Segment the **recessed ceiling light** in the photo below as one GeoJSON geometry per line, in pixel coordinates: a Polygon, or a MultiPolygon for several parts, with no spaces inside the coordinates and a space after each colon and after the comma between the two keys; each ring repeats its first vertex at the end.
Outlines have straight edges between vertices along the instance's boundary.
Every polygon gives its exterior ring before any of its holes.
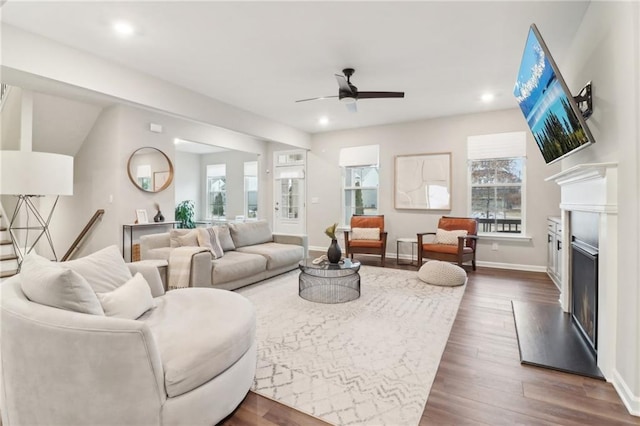
{"type": "Polygon", "coordinates": [[[113,24],[113,28],[115,32],[121,35],[126,36],[132,35],[134,32],[134,28],[130,23],[123,21],[118,21],[113,24]]]}
{"type": "Polygon", "coordinates": [[[329,121],[328,117],[324,116],[319,118],[318,123],[319,124],[323,126],[324,126],[328,125],[329,121]]]}
{"type": "Polygon", "coordinates": [[[484,103],[489,103],[493,101],[495,97],[496,96],[492,93],[487,93],[489,92],[482,94],[481,99],[484,103]]]}

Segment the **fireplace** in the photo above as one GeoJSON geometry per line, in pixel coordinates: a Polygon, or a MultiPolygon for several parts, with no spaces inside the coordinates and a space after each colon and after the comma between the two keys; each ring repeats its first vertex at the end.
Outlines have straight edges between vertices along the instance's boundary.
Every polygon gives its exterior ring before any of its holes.
{"type": "Polygon", "coordinates": [[[595,354],[597,347],[598,280],[598,249],[593,247],[574,237],[572,244],[571,258],[572,272],[572,289],[571,314],[574,321],[583,336],[591,349],[595,354]]]}
{"type": "Polygon", "coordinates": [[[584,344],[597,350],[597,365],[607,380],[613,380],[617,346],[616,337],[617,266],[618,234],[617,171],[617,163],[593,163],[574,166],[546,179],[555,182],[561,187],[561,217],[563,225],[562,244],[572,250],[563,250],[562,268],[569,273],[563,275],[561,285],[560,304],[565,312],[577,314],[575,324],[580,323],[586,339],[592,342],[584,344]],[[580,261],[579,265],[574,265],[573,260],[580,261]],[[584,283],[589,283],[582,289],[584,283]]]}
{"type": "Polygon", "coordinates": [[[589,347],[595,354],[597,346],[598,302],[598,273],[599,243],[599,216],[596,212],[572,211],[570,214],[571,246],[570,262],[571,268],[571,282],[570,287],[571,291],[570,310],[574,322],[587,342],[589,347]]]}

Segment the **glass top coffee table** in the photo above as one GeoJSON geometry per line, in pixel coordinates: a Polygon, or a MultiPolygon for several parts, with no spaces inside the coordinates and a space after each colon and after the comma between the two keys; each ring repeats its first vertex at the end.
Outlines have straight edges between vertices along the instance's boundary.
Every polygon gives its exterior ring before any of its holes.
{"type": "Polygon", "coordinates": [[[299,262],[300,275],[299,276],[299,296],[309,301],[321,303],[342,303],[351,301],[360,297],[360,276],[358,272],[361,266],[360,262],[346,259],[337,264],[332,264],[327,261],[317,264],[312,263],[313,259],[309,258],[299,262]]]}

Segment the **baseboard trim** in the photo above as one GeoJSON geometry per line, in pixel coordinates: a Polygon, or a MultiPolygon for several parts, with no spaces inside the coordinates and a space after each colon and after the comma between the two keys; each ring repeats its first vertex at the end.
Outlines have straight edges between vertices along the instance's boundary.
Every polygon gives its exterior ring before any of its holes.
{"type": "MultiPolygon", "coordinates": [[[[476,261],[477,266],[489,268],[536,272],[540,272],[547,273],[547,266],[517,264],[482,261],[476,261]]],[[[313,246],[309,246],[309,251],[318,251],[325,252],[328,247],[313,246]]],[[[396,258],[396,252],[386,252],[386,258],[396,258]]],[[[408,260],[412,257],[407,254],[402,254],[398,257],[403,260],[408,260]]]]}
{"type": "Polygon", "coordinates": [[[617,392],[624,404],[627,409],[631,415],[640,417],[640,396],[634,395],[629,387],[618,371],[614,369],[613,374],[612,383],[617,392]]]}
{"type": "Polygon", "coordinates": [[[486,267],[486,268],[503,269],[523,271],[536,272],[541,272],[546,273],[547,269],[546,265],[544,266],[533,265],[519,264],[501,263],[497,262],[477,261],[477,266],[486,267]]]}

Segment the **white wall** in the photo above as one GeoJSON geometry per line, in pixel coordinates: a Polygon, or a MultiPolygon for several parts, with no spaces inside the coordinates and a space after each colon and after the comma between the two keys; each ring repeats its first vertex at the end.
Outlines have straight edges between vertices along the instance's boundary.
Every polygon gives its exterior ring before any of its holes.
{"type": "MultiPolygon", "coordinates": [[[[115,203],[120,203],[119,190],[120,186],[117,176],[122,172],[126,178],[126,161],[123,166],[118,164],[120,148],[120,123],[122,112],[121,108],[107,108],[102,111],[86,140],[74,158],[74,195],[61,198],[50,228],[57,253],[64,252],[70,245],[89,219],[97,209],[105,209],[105,213],[92,232],[78,251],[77,256],[85,255],[112,244],[119,244],[119,236],[121,235],[120,216],[115,203]],[[109,195],[114,195],[114,204],[109,204],[109,195]]],[[[129,217],[127,223],[133,222],[129,217]]]]}
{"type": "MultiPolygon", "coordinates": [[[[53,237],[57,252],[64,252],[97,209],[105,209],[104,217],[77,255],[81,256],[112,244],[122,247],[122,225],[134,223],[136,209],[146,209],[150,220],[156,212],[154,206],[157,202],[167,221],[173,220],[175,204],[183,199],[176,200],[176,180],[165,190],[158,193],[148,193],[137,188],[129,179],[127,172],[127,163],[130,156],[136,149],[147,146],[158,148],[167,155],[176,168],[182,162],[176,162],[175,137],[234,149],[236,140],[232,136],[229,140],[217,128],[169,116],[148,110],[123,106],[115,106],[103,110],[75,158],[74,183],[74,196],[62,198],[52,224],[53,237]],[[149,132],[149,123],[162,124],[163,133],[149,132]]],[[[263,141],[245,137],[239,147],[252,150],[253,154],[248,154],[250,158],[259,160],[259,170],[265,167],[260,162],[269,146],[263,141]]],[[[265,205],[266,200],[261,193],[259,202],[265,205]]],[[[266,184],[260,181],[261,188],[266,184]]],[[[157,228],[149,232],[158,232],[157,228]]]]}
{"type": "Polygon", "coordinates": [[[640,6],[639,2],[592,2],[577,33],[569,56],[558,64],[570,88],[575,92],[586,82],[592,80],[594,89],[594,113],[587,123],[597,143],[562,161],[562,168],[566,169],[577,164],[613,161],[618,162],[618,257],[618,296],[617,343],[615,367],[619,381],[614,380],[617,389],[629,407],[640,416],[640,262],[640,208],[639,204],[640,168],[640,6]]]}
{"type": "MultiPolygon", "coordinates": [[[[201,201],[201,194],[203,190],[203,182],[201,178],[202,174],[199,154],[180,152],[176,150],[175,157],[175,205],[185,200],[194,200],[195,211],[198,212],[204,207],[201,201]]],[[[200,219],[202,216],[197,213],[195,219],[200,219]]]]}
{"type": "Polygon", "coordinates": [[[328,242],[323,230],[329,225],[340,220],[341,192],[341,172],[337,162],[341,147],[380,144],[380,156],[379,214],[385,214],[385,229],[389,232],[387,252],[395,253],[397,237],[415,237],[416,233],[435,231],[438,219],[443,215],[468,216],[467,201],[468,194],[466,145],[468,136],[519,131],[527,131],[527,152],[526,233],[532,237],[530,241],[512,241],[480,239],[477,260],[495,265],[544,270],[546,263],[547,228],[546,217],[559,214],[560,191],[556,184],[544,182],[544,178],[559,171],[559,165],[546,165],[533,140],[519,109],[506,110],[335,132],[314,135],[312,139],[312,149],[308,157],[308,201],[315,197],[319,199],[319,204],[308,203],[308,230],[310,246],[322,247],[327,246],[328,242]],[[394,181],[394,156],[398,155],[452,152],[452,211],[429,211],[395,210],[393,201],[394,181]],[[490,245],[498,242],[498,251],[492,251],[490,245]]]}

